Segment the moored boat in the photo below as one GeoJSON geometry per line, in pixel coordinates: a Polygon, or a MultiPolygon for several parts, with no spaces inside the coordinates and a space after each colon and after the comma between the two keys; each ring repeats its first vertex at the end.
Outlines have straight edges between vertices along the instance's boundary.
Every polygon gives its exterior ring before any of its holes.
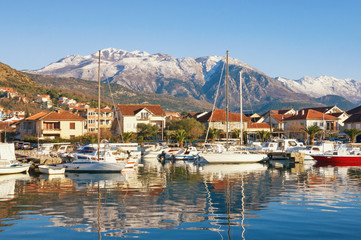
{"type": "Polygon", "coordinates": [[[14,144],[12,143],[1,143],[0,146],[0,174],[13,174],[17,173],[26,172],[28,171],[31,165],[31,163],[21,163],[16,161],[15,150],[14,144]]]}
{"type": "Polygon", "coordinates": [[[65,167],[57,166],[45,165],[42,165],[38,166],[40,173],[52,175],[59,174],[64,174],[65,172],[65,167]]]}
{"type": "Polygon", "coordinates": [[[325,162],[344,163],[361,162],[361,145],[349,144],[342,144],[337,147],[334,151],[327,154],[310,155],[317,161],[320,162],[325,162]]]}

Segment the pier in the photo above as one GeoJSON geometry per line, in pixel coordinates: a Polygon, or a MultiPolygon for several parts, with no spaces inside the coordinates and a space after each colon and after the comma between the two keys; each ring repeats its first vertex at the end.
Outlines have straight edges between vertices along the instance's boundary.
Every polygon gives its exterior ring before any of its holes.
{"type": "Polygon", "coordinates": [[[273,152],[268,154],[268,159],[271,160],[288,160],[293,161],[296,163],[300,163],[304,162],[305,153],[298,153],[280,152],[273,152]]]}

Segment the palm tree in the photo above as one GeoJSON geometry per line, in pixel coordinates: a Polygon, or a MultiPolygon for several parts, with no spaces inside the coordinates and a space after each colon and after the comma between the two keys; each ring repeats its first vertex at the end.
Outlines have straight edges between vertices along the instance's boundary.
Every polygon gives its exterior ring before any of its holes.
{"type": "Polygon", "coordinates": [[[219,137],[222,132],[222,130],[214,128],[210,128],[209,131],[208,137],[210,138],[213,143],[214,141],[217,137],[219,137]]]}
{"type": "Polygon", "coordinates": [[[185,130],[181,129],[179,130],[178,130],[174,133],[174,137],[178,142],[181,148],[183,148],[183,143],[187,136],[187,132],[186,134],[185,130]]]}
{"type": "Polygon", "coordinates": [[[124,132],[123,135],[123,140],[125,143],[129,143],[134,137],[135,136],[133,132],[124,132]]]}
{"type": "Polygon", "coordinates": [[[258,131],[257,134],[262,141],[263,143],[271,134],[271,132],[263,130],[262,131],[258,131]]]}
{"type": "Polygon", "coordinates": [[[319,127],[315,125],[311,126],[305,128],[302,128],[302,130],[306,132],[309,136],[310,140],[310,144],[313,145],[314,143],[314,138],[316,134],[322,131],[323,130],[319,127]]]}
{"type": "Polygon", "coordinates": [[[345,133],[351,138],[351,142],[354,143],[357,136],[361,134],[361,130],[360,130],[353,128],[351,129],[345,129],[344,132],[345,133]]]}

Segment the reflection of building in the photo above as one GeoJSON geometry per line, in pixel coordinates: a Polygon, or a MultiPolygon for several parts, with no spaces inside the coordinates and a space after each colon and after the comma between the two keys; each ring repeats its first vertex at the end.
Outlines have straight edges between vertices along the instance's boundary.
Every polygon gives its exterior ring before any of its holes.
{"type": "MultiPolygon", "coordinates": [[[[159,165],[147,166],[141,172],[128,175],[116,174],[71,174],[55,179],[46,176],[34,177],[30,183],[16,184],[17,199],[4,203],[0,202],[0,214],[6,207],[8,212],[1,215],[1,219],[9,219],[25,214],[17,210],[19,205],[24,206],[32,214],[47,216],[51,223],[46,227],[65,227],[69,230],[88,232],[99,232],[104,236],[138,237],[143,234],[151,233],[143,238],[154,237],[153,233],[159,234],[159,229],[165,229],[163,238],[172,238],[171,234],[184,230],[186,235],[193,233],[193,238],[199,237],[200,232],[206,234],[208,239],[225,238],[228,232],[240,235],[241,227],[246,229],[261,220],[264,224],[275,219],[275,226],[289,217],[303,217],[307,211],[336,211],[339,215],[347,205],[347,217],[351,208],[358,209],[360,186],[360,171],[354,169],[351,175],[348,168],[317,167],[309,169],[301,174],[294,173],[283,168],[273,169],[261,164],[231,165],[207,165],[193,170],[191,165],[168,165],[164,167],[159,165]],[[285,218],[279,218],[285,209],[291,213],[285,218]],[[259,213],[267,209],[270,214],[259,213]]],[[[349,218],[356,227],[350,228],[358,233],[357,218],[349,218]]],[[[43,225],[32,223],[32,227],[43,228],[43,225]]],[[[280,234],[278,227],[272,234],[280,234]]],[[[296,231],[304,231],[302,226],[296,231]]],[[[60,232],[58,229],[48,232],[60,232]]],[[[268,230],[262,229],[262,234],[268,230]]]]}

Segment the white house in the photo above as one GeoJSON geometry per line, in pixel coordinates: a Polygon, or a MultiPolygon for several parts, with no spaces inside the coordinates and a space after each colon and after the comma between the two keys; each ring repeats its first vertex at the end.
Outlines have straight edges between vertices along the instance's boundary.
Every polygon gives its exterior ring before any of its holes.
{"type": "Polygon", "coordinates": [[[301,128],[305,128],[307,127],[314,126],[312,125],[318,126],[322,129],[332,131],[340,130],[336,127],[338,127],[337,123],[339,119],[337,117],[321,112],[311,109],[307,109],[305,110],[301,110],[297,112],[296,113],[296,114],[284,119],[283,119],[285,131],[291,131],[296,130],[295,127],[298,126],[301,128]]]}
{"type": "Polygon", "coordinates": [[[117,105],[117,106],[114,112],[114,119],[112,127],[112,132],[117,135],[121,133],[128,132],[137,132],[137,125],[141,123],[148,124],[157,125],[160,130],[159,134],[163,140],[163,133],[165,128],[166,120],[166,114],[160,105],[140,105],[126,104],[124,105],[117,105]]]}

